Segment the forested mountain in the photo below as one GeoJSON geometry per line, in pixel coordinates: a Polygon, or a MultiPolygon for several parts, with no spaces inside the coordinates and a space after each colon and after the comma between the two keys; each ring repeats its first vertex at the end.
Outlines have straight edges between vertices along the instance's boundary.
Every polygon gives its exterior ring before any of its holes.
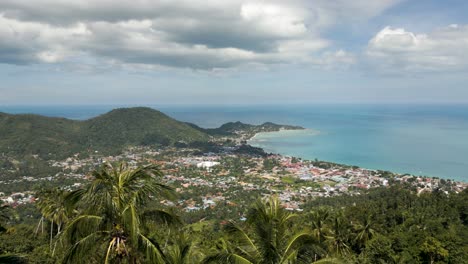
{"type": "Polygon", "coordinates": [[[130,146],[160,145],[165,146],[171,145],[177,142],[181,142],[189,144],[195,142],[207,142],[212,136],[234,136],[240,132],[246,135],[252,135],[258,132],[275,131],[282,129],[303,129],[299,127],[273,124],[269,122],[259,125],[253,125],[236,122],[227,123],[218,128],[210,129],[202,128],[194,124],[177,121],[161,112],[150,108],[141,107],[133,108],[119,108],[94,118],[82,121],[28,114],[13,115],[0,112],[0,153],[7,156],[20,157],[36,154],[45,159],[54,158],[63,158],[79,152],[99,152],[113,154],[119,152],[124,148],[130,146]]]}
{"type": "Polygon", "coordinates": [[[8,156],[18,156],[28,154],[38,154],[42,156],[46,156],[50,153],[72,153],[81,149],[79,135],[82,130],[82,122],[74,121],[62,118],[53,118],[30,114],[18,115],[12,115],[0,113],[0,152],[8,156]]]}
{"type": "Polygon", "coordinates": [[[209,135],[194,129],[182,122],[176,120],[159,111],[149,108],[139,107],[137,108],[125,108],[113,110],[103,115],[88,120],[83,123],[84,131],[81,137],[86,137],[85,142],[94,148],[104,149],[109,146],[114,146],[153,145],[157,144],[162,145],[169,145],[178,141],[190,142],[201,141],[206,141],[210,138],[209,135]]]}
{"type": "Polygon", "coordinates": [[[89,120],[79,121],[28,114],[14,115],[0,113],[0,153],[10,156],[22,156],[28,154],[37,154],[43,157],[64,157],[77,152],[90,151],[96,151],[113,153],[119,151],[124,147],[134,145],[149,145],[156,144],[167,145],[179,141],[191,142],[198,141],[207,141],[210,136],[151,108],[137,107],[139,108],[125,108],[117,109],[89,120]]]}

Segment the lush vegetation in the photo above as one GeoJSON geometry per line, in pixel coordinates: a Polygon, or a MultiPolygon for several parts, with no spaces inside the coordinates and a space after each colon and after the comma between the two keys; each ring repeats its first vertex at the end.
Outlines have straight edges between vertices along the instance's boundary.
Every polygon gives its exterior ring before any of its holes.
{"type": "Polygon", "coordinates": [[[255,133],[264,132],[271,132],[278,131],[282,129],[293,130],[298,130],[305,129],[299,126],[283,125],[275,124],[270,122],[266,122],[262,124],[258,125],[246,124],[238,121],[236,122],[229,122],[220,126],[219,128],[204,129],[190,123],[186,123],[192,127],[198,130],[213,136],[233,136],[240,132],[252,137],[255,133]]]}
{"type": "Polygon", "coordinates": [[[252,196],[252,202],[241,215],[223,214],[211,214],[209,209],[191,213],[182,211],[176,206],[164,206],[168,201],[182,199],[172,188],[160,182],[161,174],[156,166],[131,168],[124,164],[113,165],[106,165],[93,173],[90,183],[82,188],[71,192],[55,189],[45,190],[40,193],[35,209],[30,207],[9,208],[0,205],[0,263],[224,263],[468,263],[468,191],[453,193],[438,191],[417,195],[412,189],[402,185],[371,190],[359,196],[344,196],[314,199],[305,204],[303,212],[294,212],[284,209],[277,197],[261,198],[252,196]]]}
{"type": "Polygon", "coordinates": [[[250,135],[264,131],[277,131],[281,129],[303,129],[299,127],[279,125],[271,123],[265,123],[261,125],[251,125],[238,122],[225,124],[218,128],[212,129],[205,129],[189,123],[180,122],[154,109],[142,107],[116,109],[97,117],[84,121],[80,121],[42,116],[29,114],[15,115],[0,113],[0,151],[1,155],[0,166],[8,166],[11,161],[5,157],[18,157],[22,159],[31,154],[43,159],[55,159],[67,157],[76,153],[94,153],[95,151],[112,154],[119,152],[124,148],[130,146],[161,145],[159,146],[178,145],[187,146],[194,143],[206,144],[212,136],[235,136],[237,131],[250,135]]]}
{"type": "MultiPolygon", "coordinates": [[[[183,123],[173,119],[162,113],[150,108],[139,107],[116,109],[103,115],[84,121],[78,121],[34,115],[13,115],[0,113],[0,152],[3,158],[8,157],[18,157],[22,159],[28,155],[36,155],[40,158],[47,159],[65,158],[79,152],[90,153],[97,151],[105,153],[116,153],[129,146],[142,145],[168,145],[180,141],[188,142],[199,141],[207,141],[210,136],[183,123]]],[[[2,163],[7,163],[6,159],[2,159],[2,163]]]]}

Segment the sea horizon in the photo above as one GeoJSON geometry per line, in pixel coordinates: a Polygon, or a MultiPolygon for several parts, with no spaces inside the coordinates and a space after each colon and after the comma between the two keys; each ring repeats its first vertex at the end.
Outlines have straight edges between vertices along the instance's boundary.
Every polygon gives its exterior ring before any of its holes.
{"type": "Polygon", "coordinates": [[[116,108],[142,106],[154,108],[178,120],[193,123],[206,128],[214,128],[228,122],[240,121],[245,123],[258,124],[269,122],[281,124],[302,126],[318,133],[289,133],[284,131],[270,134],[261,134],[248,142],[254,146],[260,147],[270,152],[312,160],[316,159],[350,165],[356,165],[364,168],[386,170],[402,174],[406,173],[417,175],[467,181],[468,163],[462,158],[468,156],[468,104],[411,104],[393,103],[384,105],[372,104],[320,104],[308,105],[302,104],[286,105],[231,105],[227,106],[211,105],[135,105],[131,104],[121,105],[13,105],[0,105],[0,111],[12,114],[22,114],[27,113],[81,120],[92,118],[116,108]]]}

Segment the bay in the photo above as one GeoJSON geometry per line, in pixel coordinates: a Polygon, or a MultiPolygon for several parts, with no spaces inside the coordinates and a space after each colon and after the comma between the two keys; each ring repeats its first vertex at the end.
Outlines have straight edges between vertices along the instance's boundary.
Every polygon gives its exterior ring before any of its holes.
{"type": "MultiPolygon", "coordinates": [[[[313,105],[274,105],[200,106],[148,105],[179,120],[194,123],[203,127],[217,127],[225,122],[238,121],[255,124],[260,124],[267,121],[284,124],[304,126],[307,130],[301,131],[283,131],[275,133],[261,133],[248,142],[271,152],[311,159],[317,159],[359,166],[372,169],[380,169],[398,172],[468,181],[468,105],[410,105],[404,104],[372,105],[349,105],[315,104],[313,105]]],[[[0,106],[0,111],[10,113],[31,113],[75,119],[87,119],[104,113],[117,107],[130,107],[134,105],[89,105],[87,106],[0,106]]]]}

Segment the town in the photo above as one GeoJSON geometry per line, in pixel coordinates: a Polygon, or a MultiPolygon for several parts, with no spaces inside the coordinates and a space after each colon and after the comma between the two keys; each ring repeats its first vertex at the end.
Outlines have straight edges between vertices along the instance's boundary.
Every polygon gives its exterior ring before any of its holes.
{"type": "MultiPolygon", "coordinates": [[[[131,147],[119,155],[104,156],[97,153],[81,159],[79,153],[63,160],[48,160],[49,166],[57,171],[54,175],[40,178],[29,176],[0,181],[0,185],[6,190],[8,186],[21,185],[28,183],[43,183],[69,190],[76,189],[89,180],[90,171],[97,169],[105,163],[115,164],[119,162],[125,162],[132,166],[155,164],[159,166],[163,174],[163,181],[176,189],[179,199],[175,205],[173,201],[161,201],[167,205],[180,207],[183,211],[190,212],[213,210],[220,204],[239,208],[234,211],[242,217],[242,209],[251,203],[255,196],[277,195],[287,210],[302,211],[301,205],[310,199],[342,195],[358,195],[367,189],[398,184],[406,184],[415,190],[418,194],[435,190],[460,192],[468,186],[466,183],[436,178],[412,176],[331,163],[317,160],[311,161],[274,154],[262,155],[244,153],[240,154],[233,152],[244,145],[245,141],[238,141],[237,146],[227,146],[217,153],[201,153],[197,148],[171,148],[131,147]]],[[[0,191],[0,199],[13,207],[35,201],[35,190],[16,191],[10,188],[10,192],[0,191]]]]}

